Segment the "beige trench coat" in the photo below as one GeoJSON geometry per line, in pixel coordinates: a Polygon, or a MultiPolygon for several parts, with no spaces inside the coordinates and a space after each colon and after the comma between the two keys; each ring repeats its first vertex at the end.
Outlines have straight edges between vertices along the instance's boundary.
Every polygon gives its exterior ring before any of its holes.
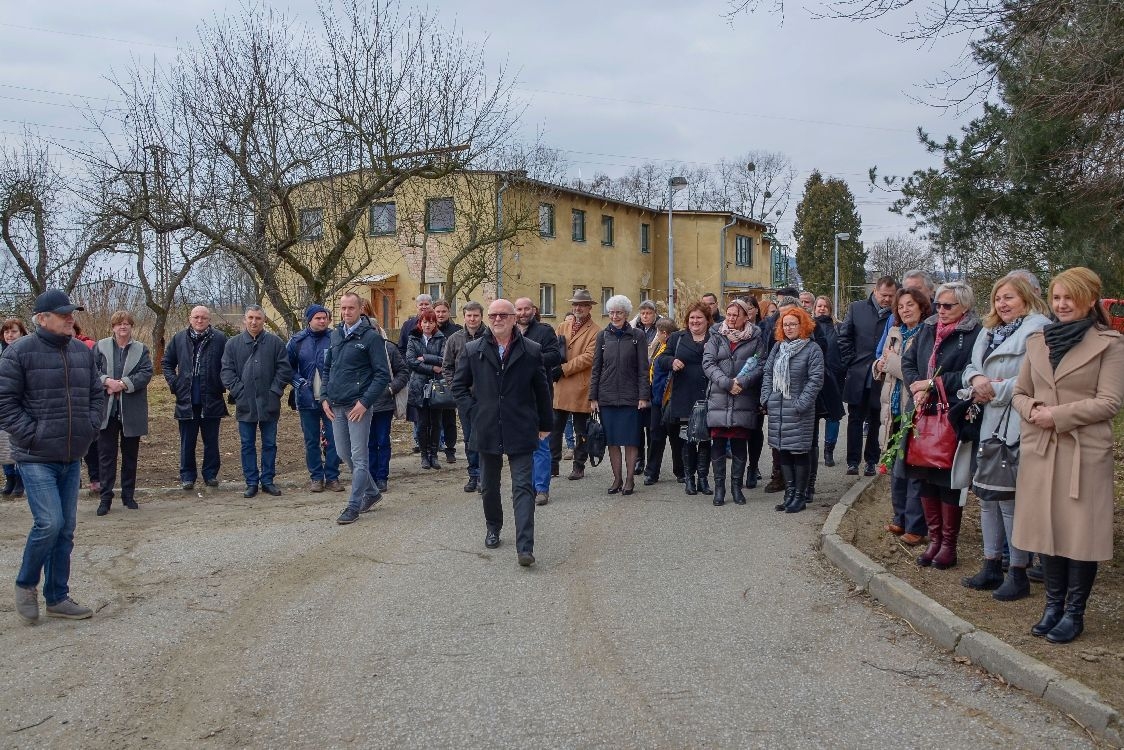
{"type": "Polygon", "coordinates": [[[1022,417],[1020,464],[1017,476],[1013,542],[1019,549],[1087,561],[1105,561],[1113,558],[1113,450],[1112,421],[1124,400],[1124,336],[1113,331],[1093,329],[1063,357],[1056,371],[1051,367],[1043,333],[1035,333],[1027,340],[1027,354],[1023,361],[1013,395],[1013,407],[1022,417]],[[1040,404],[1053,407],[1055,430],[1043,430],[1028,421],[1033,406],[1040,404]]]}
{"type": "Polygon", "coordinates": [[[575,336],[572,331],[572,322],[562,322],[556,329],[558,335],[566,338],[567,361],[562,364],[563,377],[554,385],[554,409],[563,411],[581,413],[590,413],[589,394],[592,367],[595,351],[596,337],[601,328],[590,319],[575,336]]]}

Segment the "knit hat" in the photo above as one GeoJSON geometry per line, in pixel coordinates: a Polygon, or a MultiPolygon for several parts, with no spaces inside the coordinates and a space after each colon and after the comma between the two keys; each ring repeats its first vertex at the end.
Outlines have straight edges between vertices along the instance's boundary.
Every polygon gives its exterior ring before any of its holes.
{"type": "Polygon", "coordinates": [[[330,317],[331,315],[329,310],[325,307],[316,303],[314,303],[308,307],[305,312],[305,319],[306,323],[310,323],[314,316],[320,313],[325,313],[330,317]]]}

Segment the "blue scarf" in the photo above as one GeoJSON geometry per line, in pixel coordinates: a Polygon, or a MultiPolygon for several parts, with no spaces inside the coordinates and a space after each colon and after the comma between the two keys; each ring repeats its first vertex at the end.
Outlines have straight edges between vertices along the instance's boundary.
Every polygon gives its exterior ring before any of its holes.
{"type": "MultiPolygon", "coordinates": [[[[890,402],[891,413],[893,417],[899,417],[901,414],[901,396],[903,381],[897,380],[894,385],[891,393],[890,402]]],[[[922,327],[920,323],[913,328],[907,328],[905,324],[899,324],[899,329],[902,336],[902,342],[901,353],[904,353],[909,341],[922,327]]]]}

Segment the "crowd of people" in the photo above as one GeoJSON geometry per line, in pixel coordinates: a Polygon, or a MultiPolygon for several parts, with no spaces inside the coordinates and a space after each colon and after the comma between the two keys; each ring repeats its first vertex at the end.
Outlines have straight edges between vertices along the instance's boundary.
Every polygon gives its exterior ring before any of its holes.
{"type": "MultiPolygon", "coordinates": [[[[714,506],[743,505],[760,481],[764,446],[772,451],[772,473],[764,492],[784,492],[774,509],[798,514],[812,502],[821,459],[832,468],[842,420],[847,415],[846,474],[888,472],[893,516],[885,528],[907,545],[924,547],[916,563],[943,571],[956,565],[961,519],[970,488],[981,504],[983,568],[963,583],[1007,601],[1030,595],[1031,555],[1038,554],[1046,592],[1046,611],[1032,632],[1063,643],[1079,635],[1098,561],[1112,558],[1112,421],[1124,397],[1124,339],[1106,325],[1097,275],[1078,267],[1053,278],[1046,303],[1034,275],[1021,270],[998,280],[982,318],[970,285],[954,280],[936,287],[922,270],[877,280],[868,298],[850,304],[839,322],[828,298],[786,287],[767,300],[748,295],[721,303],[713,293],[685,305],[678,321],[660,316],[654,303],[616,295],[604,301],[604,327],[594,320],[595,299],[583,289],[570,298],[571,311],[555,328],[544,322],[529,298],[462,305],[463,326],[453,322],[449,303],[421,294],[395,345],[380,326],[368,302],[350,291],[339,298],[340,323],[319,303],[305,310],[305,327],[286,342],[266,329],[262,307],[246,307],[242,331],[228,339],[199,305],[162,355],[163,375],[176,400],[182,489],[220,484],[219,424],[234,404],[246,497],[282,494],[276,483],[277,427],[286,390],[300,418],[310,492],[350,492],[336,523],[350,525],[382,499],[390,481],[391,425],[395,417],[411,421],[422,470],[457,462],[458,426],[465,446],[467,492],[481,493],[487,548],[497,548],[504,523],[499,481],[505,456],[510,475],[518,564],[534,564],[534,509],[551,503],[551,482],[571,460],[567,481],[586,480],[586,465],[607,453],[611,474],[606,493],[627,496],[661,481],[666,454],[686,496],[707,495],[714,506]],[[914,417],[935,414],[955,430],[947,464],[914,459],[914,417]],[[1017,488],[994,484],[991,457],[1001,442],[1006,460],[1020,460],[1017,488]],[[340,463],[350,469],[350,489],[341,482],[340,463]],[[201,470],[195,459],[200,436],[204,447],[201,470]]],[[[96,446],[97,516],[110,512],[120,467],[122,505],[134,510],[139,441],[148,429],[147,389],[154,370],[146,345],[132,337],[135,321],[125,310],[113,314],[110,337],[88,344],[78,339],[68,295],[53,289],[36,298],[34,333],[17,319],[4,322],[0,376],[0,451],[8,495],[26,492],[35,521],[16,586],[17,611],[29,622],[39,617],[36,588],[42,576],[48,615],[88,618],[90,611],[69,599],[68,581],[81,460],[96,446]]]]}

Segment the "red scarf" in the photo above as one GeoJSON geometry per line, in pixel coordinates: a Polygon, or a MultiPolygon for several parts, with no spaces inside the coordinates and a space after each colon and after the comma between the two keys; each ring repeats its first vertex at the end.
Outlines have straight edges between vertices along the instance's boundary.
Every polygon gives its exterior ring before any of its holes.
{"type": "Polygon", "coordinates": [[[935,340],[928,363],[928,377],[932,378],[936,369],[936,363],[938,352],[943,342],[949,335],[955,331],[957,326],[962,318],[947,324],[942,324],[938,321],[936,325],[936,329],[935,340]]]}

